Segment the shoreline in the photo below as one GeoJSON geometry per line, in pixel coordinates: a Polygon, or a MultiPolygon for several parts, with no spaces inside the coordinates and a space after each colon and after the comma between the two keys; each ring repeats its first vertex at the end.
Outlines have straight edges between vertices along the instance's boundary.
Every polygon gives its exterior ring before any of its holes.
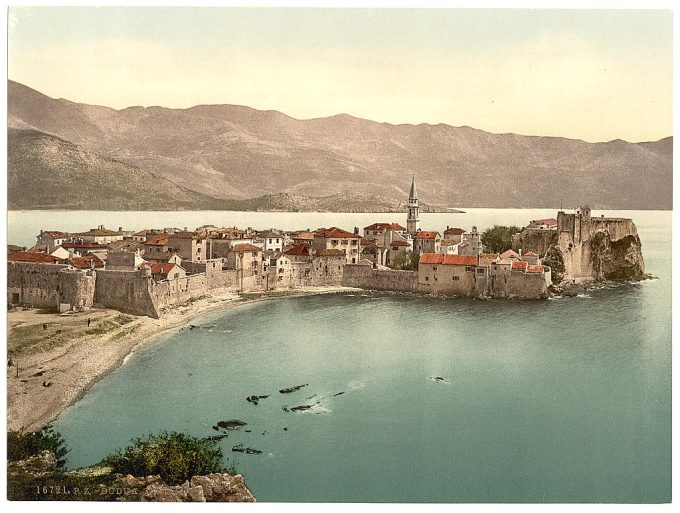
{"type": "MultiPolygon", "coordinates": [[[[178,306],[163,314],[162,318],[136,317],[133,322],[121,329],[135,328],[136,332],[120,338],[120,328],[103,336],[89,335],[76,337],[62,345],[44,352],[26,355],[18,358],[20,377],[15,377],[14,368],[8,368],[7,383],[7,430],[38,430],[56,419],[65,410],[79,401],[94,385],[121,366],[133,353],[162,336],[197,319],[243,305],[270,300],[347,292],[359,290],[349,287],[316,287],[314,288],[264,292],[253,298],[244,297],[232,292],[222,291],[187,306],[178,306]],[[52,384],[48,387],[42,385],[46,380],[52,384]]],[[[86,311],[81,317],[88,317],[86,311]]]]}

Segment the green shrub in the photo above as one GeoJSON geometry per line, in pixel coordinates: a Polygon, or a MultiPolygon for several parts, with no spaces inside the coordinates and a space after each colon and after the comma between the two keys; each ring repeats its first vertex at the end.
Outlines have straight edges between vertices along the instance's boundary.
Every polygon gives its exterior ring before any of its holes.
{"type": "Polygon", "coordinates": [[[64,457],[69,451],[65,441],[59,432],[54,431],[51,424],[48,424],[39,431],[35,432],[15,431],[9,431],[7,435],[7,439],[8,461],[15,461],[22,460],[38,454],[42,451],[47,450],[51,451],[56,455],[58,469],[63,469],[68,461],[64,457]]]}
{"type": "Polygon", "coordinates": [[[521,232],[522,228],[515,226],[507,226],[495,225],[492,227],[487,229],[482,233],[481,238],[485,251],[491,253],[501,253],[512,248],[512,236],[517,233],[521,232]]]}
{"type": "Polygon", "coordinates": [[[172,432],[163,432],[158,435],[150,435],[131,440],[130,445],[126,448],[106,457],[101,463],[112,467],[113,472],[137,476],[160,475],[164,482],[171,485],[180,484],[189,479],[193,476],[225,471],[222,465],[223,451],[217,446],[215,441],[200,439],[182,433],[172,432]]]}

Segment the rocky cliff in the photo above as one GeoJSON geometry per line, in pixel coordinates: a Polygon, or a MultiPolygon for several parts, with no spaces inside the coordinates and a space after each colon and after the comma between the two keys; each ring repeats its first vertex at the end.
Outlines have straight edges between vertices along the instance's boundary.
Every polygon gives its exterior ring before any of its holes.
{"type": "Polygon", "coordinates": [[[195,476],[181,484],[172,486],[167,484],[157,475],[138,477],[128,475],[112,474],[109,466],[95,466],[68,472],[60,471],[57,467],[57,460],[53,452],[45,450],[24,460],[8,462],[8,500],[70,500],[140,502],[257,502],[245,483],[243,476],[239,474],[213,473],[202,476],[195,476]]]}
{"type": "Polygon", "coordinates": [[[542,258],[542,263],[551,267],[553,284],[610,281],[634,281],[646,278],[641,242],[635,224],[631,219],[621,218],[591,217],[589,207],[581,207],[573,213],[558,212],[558,223],[557,230],[537,230],[525,229],[513,238],[513,249],[517,251],[521,250],[525,253],[532,251],[538,253],[542,258]]]}

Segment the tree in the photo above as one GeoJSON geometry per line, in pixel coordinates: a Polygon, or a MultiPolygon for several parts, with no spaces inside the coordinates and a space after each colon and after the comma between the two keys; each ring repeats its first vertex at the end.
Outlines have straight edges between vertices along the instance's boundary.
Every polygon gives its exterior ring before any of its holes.
{"type": "Polygon", "coordinates": [[[46,450],[53,452],[56,458],[58,469],[64,469],[67,462],[65,456],[69,451],[67,444],[60,433],[53,430],[52,425],[48,424],[39,431],[35,432],[15,431],[9,431],[7,435],[7,446],[8,452],[7,456],[9,461],[16,461],[26,459],[39,453],[46,450]]]}
{"type": "Polygon", "coordinates": [[[418,270],[419,253],[411,251],[406,252],[401,252],[396,256],[392,262],[392,268],[396,270],[418,270]]]}
{"type": "Polygon", "coordinates": [[[482,234],[481,239],[486,251],[493,253],[501,253],[510,249],[512,245],[512,236],[522,230],[520,227],[514,226],[510,226],[494,225],[493,227],[485,230],[482,234]]]}

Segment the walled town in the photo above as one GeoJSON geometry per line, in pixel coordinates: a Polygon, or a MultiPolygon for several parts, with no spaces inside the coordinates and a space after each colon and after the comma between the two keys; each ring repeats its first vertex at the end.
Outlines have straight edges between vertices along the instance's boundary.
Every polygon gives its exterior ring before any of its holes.
{"type": "Polygon", "coordinates": [[[586,206],[570,214],[560,211],[556,219],[535,220],[513,238],[513,248],[499,254],[486,253],[477,229],[448,228],[442,233],[421,229],[415,177],[411,182],[406,227],[396,223],[375,223],[363,229],[363,234],[334,227],[307,231],[255,230],[248,228],[201,226],[193,230],[173,228],[150,228],[140,231],[110,230],[101,225],[82,233],[66,233],[54,230],[41,231],[33,248],[8,247],[8,304],[54,309],[60,312],[85,310],[94,307],[113,308],[121,312],[158,318],[168,306],[205,296],[218,289],[245,292],[314,287],[345,286],[376,290],[463,297],[537,299],[549,297],[553,282],[583,282],[610,279],[641,279],[644,269],[636,227],[630,219],[592,218],[586,206]],[[408,261],[418,262],[415,270],[403,270],[408,261]],[[559,271],[559,280],[554,280],[551,264],[559,271]]]}

